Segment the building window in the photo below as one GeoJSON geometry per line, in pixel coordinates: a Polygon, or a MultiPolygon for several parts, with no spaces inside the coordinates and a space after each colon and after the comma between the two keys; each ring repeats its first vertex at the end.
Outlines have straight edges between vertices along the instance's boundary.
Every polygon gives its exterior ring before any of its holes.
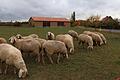
{"type": "Polygon", "coordinates": [[[44,21],[43,23],[43,27],[49,27],[50,26],[50,22],[48,21],[44,21]]]}
{"type": "Polygon", "coordinates": [[[57,25],[60,26],[64,26],[64,22],[58,22],[57,25]]]}

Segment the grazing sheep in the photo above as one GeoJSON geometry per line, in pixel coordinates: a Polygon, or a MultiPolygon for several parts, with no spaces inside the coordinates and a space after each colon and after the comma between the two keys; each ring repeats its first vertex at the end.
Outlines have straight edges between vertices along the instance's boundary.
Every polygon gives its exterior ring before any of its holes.
{"type": "Polygon", "coordinates": [[[73,40],[72,36],[71,36],[68,34],[63,34],[65,35],[61,34],[56,36],[56,40],[64,42],[67,48],[69,53],[71,54],[74,53],[74,47],[73,40]]]}
{"type": "Polygon", "coordinates": [[[24,39],[33,38],[37,38],[40,37],[36,34],[31,34],[27,36],[23,36],[19,34],[18,35],[17,33],[16,38],[20,39],[24,39]]]}
{"type": "Polygon", "coordinates": [[[99,35],[102,39],[104,44],[106,44],[106,42],[107,42],[105,37],[102,33],[98,32],[93,32],[99,35]]]}
{"type": "Polygon", "coordinates": [[[29,36],[33,38],[38,38],[40,37],[36,34],[30,34],[29,36]]]}
{"type": "Polygon", "coordinates": [[[78,40],[78,33],[77,32],[73,30],[69,30],[68,33],[70,35],[74,38],[78,40]]]}
{"type": "MultiPolygon", "coordinates": [[[[49,40],[47,41],[44,43],[43,42],[43,46],[42,49],[44,54],[43,55],[45,55],[45,53],[48,57],[51,63],[53,64],[53,61],[51,57],[53,54],[57,54],[58,55],[57,62],[58,64],[59,62],[61,53],[62,54],[66,56],[66,58],[68,58],[67,49],[64,43],[60,41],[53,40],[49,40]]],[[[43,58],[43,62],[44,64],[44,60],[43,58]]],[[[43,57],[44,56],[42,56],[42,57],[43,57]]]]}
{"type": "Polygon", "coordinates": [[[6,39],[1,37],[0,40],[0,44],[3,43],[7,43],[6,39]]]}
{"type": "Polygon", "coordinates": [[[103,44],[103,42],[101,38],[98,34],[96,34],[93,32],[88,31],[84,31],[83,33],[88,35],[92,37],[92,38],[95,43],[93,43],[98,45],[99,45],[99,46],[103,44]]]}
{"type": "Polygon", "coordinates": [[[46,40],[45,39],[37,38],[33,38],[38,41],[39,41],[39,42],[41,45],[41,47],[46,40]]]}
{"type": "MultiPolygon", "coordinates": [[[[17,34],[16,37],[18,39],[30,39],[34,37],[26,36],[23,37],[19,34],[17,34]]],[[[42,45],[46,40],[45,39],[37,38],[38,37],[34,38],[35,40],[40,41],[38,42],[42,45]]]]}
{"type": "Polygon", "coordinates": [[[40,53],[41,49],[41,45],[38,40],[33,39],[35,38],[23,39],[18,39],[14,36],[12,36],[9,40],[11,44],[12,44],[16,47],[23,52],[31,53],[31,55],[37,56],[38,63],[40,61],[39,58],[40,53]]]}
{"type": "Polygon", "coordinates": [[[91,36],[84,34],[79,34],[78,39],[80,45],[81,41],[83,43],[85,43],[89,46],[87,48],[92,50],[93,48],[93,41],[91,36]]]}
{"type": "Polygon", "coordinates": [[[46,39],[49,40],[54,40],[55,39],[55,35],[51,32],[48,32],[46,36],[46,39]]]}
{"type": "Polygon", "coordinates": [[[5,61],[6,65],[7,63],[5,70],[5,74],[7,71],[8,65],[12,65],[16,67],[19,71],[18,75],[20,79],[21,78],[25,78],[28,73],[25,62],[24,61],[22,57],[22,55],[20,51],[16,48],[9,44],[3,44],[5,43],[1,44],[0,45],[0,58],[1,62],[5,61]]]}

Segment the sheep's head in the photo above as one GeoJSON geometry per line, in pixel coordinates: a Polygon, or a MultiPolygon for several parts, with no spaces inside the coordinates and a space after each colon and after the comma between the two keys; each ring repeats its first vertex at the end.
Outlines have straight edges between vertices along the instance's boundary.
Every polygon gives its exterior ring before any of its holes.
{"type": "Polygon", "coordinates": [[[18,74],[19,78],[25,78],[28,74],[27,69],[20,69],[18,74]]]}
{"type": "Polygon", "coordinates": [[[54,38],[54,34],[52,32],[48,32],[47,36],[48,38],[48,40],[53,40],[54,38]]]}
{"type": "Polygon", "coordinates": [[[106,40],[104,40],[103,43],[106,44],[106,40]]]}
{"type": "Polygon", "coordinates": [[[70,51],[69,49],[70,54],[73,54],[74,52],[74,48],[70,48],[70,51]]]}
{"type": "Polygon", "coordinates": [[[9,38],[9,42],[12,44],[14,44],[16,40],[16,38],[17,37],[13,36],[9,38]]]}

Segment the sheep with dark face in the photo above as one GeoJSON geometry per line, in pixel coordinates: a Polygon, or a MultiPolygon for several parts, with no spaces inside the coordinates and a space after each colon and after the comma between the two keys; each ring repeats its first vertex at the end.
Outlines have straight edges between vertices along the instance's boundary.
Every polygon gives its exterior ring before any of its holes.
{"type": "MultiPolygon", "coordinates": [[[[6,44],[2,43],[4,44],[0,44],[0,58],[1,62],[5,61],[6,65],[7,63],[5,70],[5,74],[7,71],[8,65],[12,65],[16,67],[19,71],[18,75],[20,79],[21,78],[25,78],[28,73],[25,62],[24,61],[22,57],[22,55],[20,51],[21,50],[19,50],[11,45],[10,44],[6,44]]],[[[1,69],[0,67],[0,71],[3,71],[1,69]]]]}
{"type": "Polygon", "coordinates": [[[54,40],[55,39],[55,35],[51,32],[48,32],[46,36],[46,39],[49,40],[54,40]]]}

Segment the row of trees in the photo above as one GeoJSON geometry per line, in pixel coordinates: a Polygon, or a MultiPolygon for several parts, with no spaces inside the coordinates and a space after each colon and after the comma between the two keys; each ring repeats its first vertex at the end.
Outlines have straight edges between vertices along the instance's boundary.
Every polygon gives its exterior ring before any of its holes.
{"type": "Polygon", "coordinates": [[[100,19],[101,17],[97,15],[98,16],[92,16],[87,19],[85,24],[84,25],[84,26],[89,27],[100,28],[113,29],[120,29],[120,23],[118,19],[114,19],[110,16],[107,16],[101,20],[100,19]]]}
{"type": "Polygon", "coordinates": [[[92,27],[95,28],[100,28],[113,29],[120,29],[120,24],[119,19],[114,19],[110,16],[107,16],[104,18],[102,20],[100,15],[91,16],[87,19],[86,20],[82,20],[76,21],[75,16],[75,12],[73,12],[71,16],[71,21],[70,19],[71,27],[78,26],[92,27]]]}
{"type": "Polygon", "coordinates": [[[18,26],[18,27],[23,25],[27,25],[29,23],[27,22],[19,22],[15,21],[17,22],[0,22],[0,26],[18,26]]]}

